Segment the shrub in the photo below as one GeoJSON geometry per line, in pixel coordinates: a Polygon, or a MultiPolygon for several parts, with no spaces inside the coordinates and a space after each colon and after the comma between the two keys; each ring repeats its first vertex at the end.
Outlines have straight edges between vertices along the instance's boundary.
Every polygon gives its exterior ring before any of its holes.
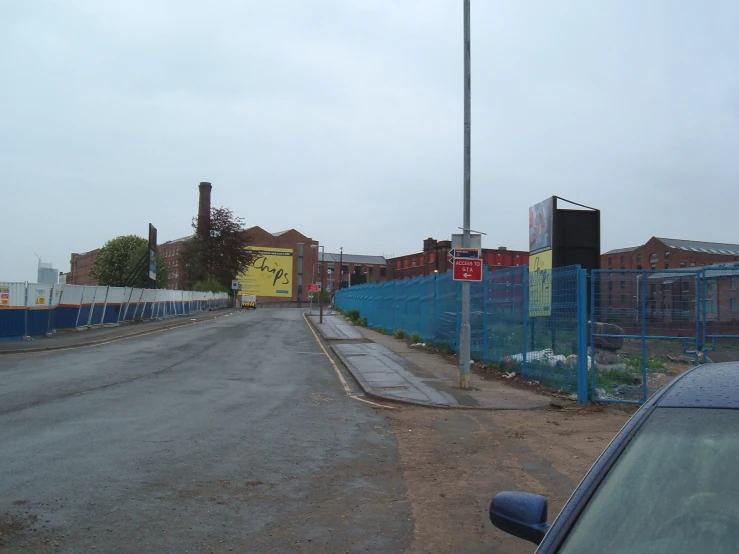
{"type": "Polygon", "coordinates": [[[421,338],[419,333],[414,333],[411,335],[411,339],[412,343],[419,343],[421,342],[421,338]]]}
{"type": "Polygon", "coordinates": [[[385,328],[383,327],[378,327],[375,331],[381,334],[387,334],[387,332],[385,328]]]}
{"type": "Polygon", "coordinates": [[[352,322],[354,322],[358,321],[360,317],[360,311],[356,309],[352,309],[347,312],[347,315],[352,322]]]}
{"type": "Polygon", "coordinates": [[[399,329],[395,329],[393,333],[394,337],[397,339],[404,339],[405,337],[405,333],[403,330],[399,329]]]}
{"type": "Polygon", "coordinates": [[[362,326],[363,327],[367,327],[368,324],[366,316],[358,320],[358,325],[362,326]]]}

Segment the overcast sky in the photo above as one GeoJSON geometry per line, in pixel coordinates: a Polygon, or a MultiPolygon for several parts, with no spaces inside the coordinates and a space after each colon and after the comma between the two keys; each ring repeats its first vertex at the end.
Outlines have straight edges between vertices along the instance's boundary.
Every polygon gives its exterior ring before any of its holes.
{"type": "MultiPolygon", "coordinates": [[[[149,221],[158,228],[160,242],[187,235],[197,208],[198,182],[213,182],[213,205],[230,207],[248,223],[273,232],[294,228],[324,244],[328,251],[391,256],[420,251],[424,237],[447,238],[462,224],[463,117],[463,0],[197,0],[4,0],[0,2],[0,237],[0,280],[36,280],[36,253],[63,271],[68,270],[70,253],[88,251],[121,234],[146,234],[149,221]]],[[[577,1],[472,0],[472,228],[485,232],[483,246],[528,249],[528,207],[554,194],[602,209],[602,250],[642,244],[652,236],[739,243],[736,220],[739,180],[739,6],[737,0],[686,1],[663,0],[577,1]]]]}

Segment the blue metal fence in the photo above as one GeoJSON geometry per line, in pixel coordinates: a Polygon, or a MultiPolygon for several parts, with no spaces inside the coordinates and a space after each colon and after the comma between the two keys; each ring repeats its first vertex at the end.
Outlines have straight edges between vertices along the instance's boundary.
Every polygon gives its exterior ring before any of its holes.
{"type": "MultiPolygon", "coordinates": [[[[564,392],[577,393],[580,401],[587,401],[586,311],[582,307],[587,303],[585,274],[578,266],[529,273],[527,265],[498,271],[485,270],[482,282],[471,284],[471,356],[473,360],[488,362],[521,374],[524,379],[535,381],[564,392]]],[[[416,335],[423,342],[459,353],[459,339],[461,323],[461,285],[453,280],[451,272],[403,280],[355,286],[337,291],[334,305],[346,311],[357,309],[370,327],[390,332],[401,330],[409,337],[416,335]]]]}
{"type": "Polygon", "coordinates": [[[739,267],[731,264],[698,268],[651,270],[593,270],[591,277],[591,319],[590,342],[595,363],[590,382],[592,399],[605,402],[641,403],[676,376],[698,363],[739,360],[739,267]]]}

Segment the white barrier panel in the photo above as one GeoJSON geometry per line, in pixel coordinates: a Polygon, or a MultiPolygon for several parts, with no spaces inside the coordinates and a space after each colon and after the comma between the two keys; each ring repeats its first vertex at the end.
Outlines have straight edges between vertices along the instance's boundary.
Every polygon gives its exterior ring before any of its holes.
{"type": "Polygon", "coordinates": [[[60,300],[60,306],[78,307],[82,302],[84,286],[78,285],[59,285],[63,287],[60,300]]]}
{"type": "Polygon", "coordinates": [[[97,287],[93,286],[83,286],[83,292],[81,304],[85,305],[92,304],[94,300],[97,287]]]}
{"type": "Polygon", "coordinates": [[[121,287],[110,287],[107,294],[107,304],[120,304],[127,300],[126,289],[121,287]]]}
{"type": "Polygon", "coordinates": [[[0,282],[0,308],[25,307],[26,301],[26,283],[22,282],[0,282]]]}
{"type": "Polygon", "coordinates": [[[27,284],[27,298],[26,307],[31,308],[48,309],[50,305],[51,285],[31,283],[27,284]]]}
{"type": "Polygon", "coordinates": [[[51,296],[50,307],[55,308],[59,306],[63,292],[64,286],[63,284],[57,284],[52,286],[51,292],[51,296]]]}

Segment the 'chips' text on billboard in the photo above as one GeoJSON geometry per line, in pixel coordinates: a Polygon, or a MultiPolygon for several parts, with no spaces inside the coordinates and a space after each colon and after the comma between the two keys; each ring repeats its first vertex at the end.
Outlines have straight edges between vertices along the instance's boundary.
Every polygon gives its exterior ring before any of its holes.
{"type": "Polygon", "coordinates": [[[238,276],[238,280],[241,286],[242,294],[251,294],[264,297],[292,297],[293,283],[292,273],[293,269],[293,249],[252,246],[247,248],[255,252],[255,258],[245,273],[238,276]]]}

